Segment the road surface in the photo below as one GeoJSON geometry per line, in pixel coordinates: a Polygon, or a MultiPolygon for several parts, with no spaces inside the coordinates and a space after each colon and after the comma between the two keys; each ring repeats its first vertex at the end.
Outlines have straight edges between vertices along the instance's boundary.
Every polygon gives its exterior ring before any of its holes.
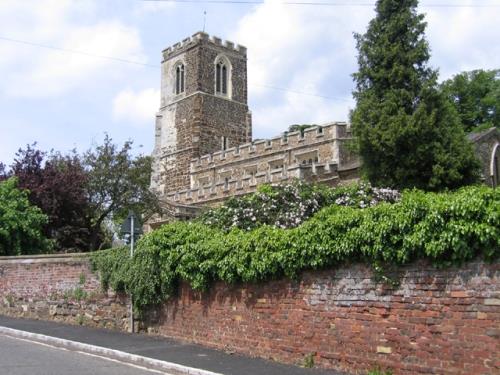
{"type": "Polygon", "coordinates": [[[43,345],[24,340],[13,338],[6,336],[0,335],[0,374],[5,375],[115,375],[145,375],[166,374],[162,372],[132,366],[109,360],[103,358],[43,345]]]}

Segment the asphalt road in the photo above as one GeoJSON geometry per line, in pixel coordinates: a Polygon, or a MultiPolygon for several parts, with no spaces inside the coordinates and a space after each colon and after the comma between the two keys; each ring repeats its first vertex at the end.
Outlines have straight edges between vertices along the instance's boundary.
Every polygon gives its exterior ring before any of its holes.
{"type": "Polygon", "coordinates": [[[144,375],[165,374],[161,372],[144,369],[93,356],[38,344],[28,341],[22,340],[0,335],[0,375],[7,375],[117,375],[144,375]]]}

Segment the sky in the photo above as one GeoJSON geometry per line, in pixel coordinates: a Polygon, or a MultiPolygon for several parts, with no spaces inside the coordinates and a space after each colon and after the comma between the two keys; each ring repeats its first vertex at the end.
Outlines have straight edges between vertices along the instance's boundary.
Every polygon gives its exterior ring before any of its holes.
{"type": "MultiPolygon", "coordinates": [[[[205,28],[207,33],[248,47],[249,105],[252,112],[254,138],[267,138],[279,134],[294,123],[322,123],[348,120],[349,111],[354,107],[352,74],[357,70],[356,51],[353,32],[364,33],[374,13],[374,0],[317,0],[331,5],[307,5],[285,4],[283,0],[265,0],[251,4],[122,0],[0,0],[0,162],[11,165],[17,150],[35,142],[40,149],[67,152],[76,148],[80,153],[102,141],[106,132],[118,143],[133,139],[135,153],[150,154],[153,148],[155,114],[159,107],[161,50],[205,28]]],[[[426,33],[431,49],[430,65],[439,70],[442,81],[464,70],[500,68],[500,0],[422,0],[418,10],[425,14],[428,25],[426,33]]]]}

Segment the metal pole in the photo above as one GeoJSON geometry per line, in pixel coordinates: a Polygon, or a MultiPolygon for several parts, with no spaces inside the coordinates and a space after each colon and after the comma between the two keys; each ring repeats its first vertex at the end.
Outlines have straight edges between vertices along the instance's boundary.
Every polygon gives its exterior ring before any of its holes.
{"type": "MultiPolygon", "coordinates": [[[[129,313],[130,319],[130,332],[134,334],[134,325],[133,304],[133,300],[132,293],[130,293],[130,309],[129,313]]],[[[132,213],[131,218],[131,241],[130,252],[130,256],[132,259],[134,252],[134,231],[135,233],[134,224],[134,216],[132,213]]]]}

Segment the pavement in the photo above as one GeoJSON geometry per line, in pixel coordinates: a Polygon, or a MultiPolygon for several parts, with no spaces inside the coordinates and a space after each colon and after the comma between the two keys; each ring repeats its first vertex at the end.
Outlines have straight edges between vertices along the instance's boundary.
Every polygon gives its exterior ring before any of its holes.
{"type": "Polygon", "coordinates": [[[13,337],[74,351],[88,353],[122,362],[162,371],[169,374],[213,375],[346,375],[339,372],[305,368],[280,364],[276,362],[234,354],[230,354],[196,345],[182,342],[167,338],[142,334],[133,334],[109,330],[70,325],[46,321],[10,318],[0,315],[0,335],[13,337]]]}

